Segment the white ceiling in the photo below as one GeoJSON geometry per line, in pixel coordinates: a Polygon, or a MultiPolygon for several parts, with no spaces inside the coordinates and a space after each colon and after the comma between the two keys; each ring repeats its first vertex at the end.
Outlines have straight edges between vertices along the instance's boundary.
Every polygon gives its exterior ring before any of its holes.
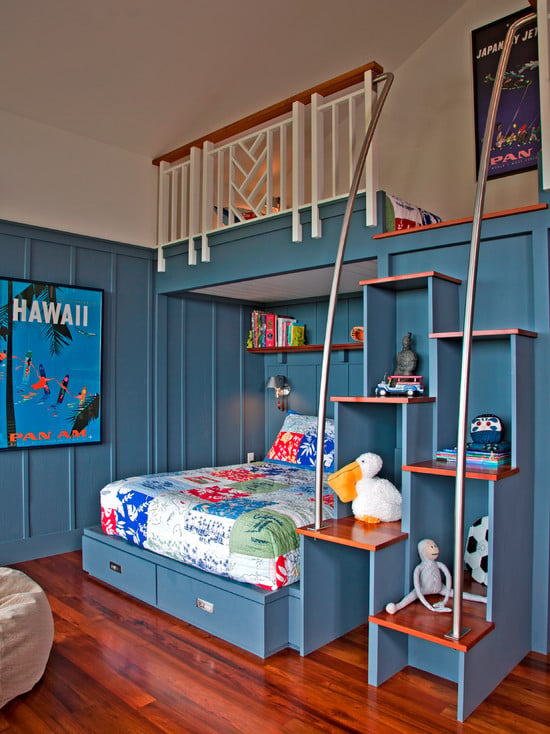
{"type": "Polygon", "coordinates": [[[393,72],[467,0],[315,0],[280,0],[276,3],[257,0],[17,0],[0,0],[0,110],[153,158],[292,95],[373,60],[393,72]]]}
{"type": "MultiPolygon", "coordinates": [[[[329,294],[331,290],[334,268],[330,267],[320,268],[240,281],[209,287],[194,289],[194,293],[257,303],[268,303],[300,300],[329,294]]],[[[377,273],[377,265],[376,260],[366,260],[360,262],[344,263],[341,270],[338,291],[340,295],[348,293],[355,293],[361,290],[358,282],[376,277],[377,273]]]]}

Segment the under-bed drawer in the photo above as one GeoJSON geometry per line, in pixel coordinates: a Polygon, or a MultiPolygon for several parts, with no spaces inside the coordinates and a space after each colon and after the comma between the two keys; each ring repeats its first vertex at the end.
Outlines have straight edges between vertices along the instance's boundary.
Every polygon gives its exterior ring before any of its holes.
{"type": "Polygon", "coordinates": [[[120,550],[107,544],[95,540],[83,535],[83,567],[86,572],[99,579],[152,605],[156,605],[156,567],[153,563],[120,550]]]}
{"type": "MultiPolygon", "coordinates": [[[[265,657],[288,645],[288,599],[286,594],[269,602],[261,598],[257,601],[197,579],[159,567],[157,571],[157,603],[159,608],[253,653],[265,657]]],[[[259,598],[262,593],[258,590],[259,598]]]]}

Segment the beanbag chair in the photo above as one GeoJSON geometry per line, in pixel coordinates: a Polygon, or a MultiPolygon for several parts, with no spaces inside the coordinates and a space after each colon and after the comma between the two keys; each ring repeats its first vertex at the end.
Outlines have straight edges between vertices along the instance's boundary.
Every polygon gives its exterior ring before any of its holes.
{"type": "Polygon", "coordinates": [[[25,574],[15,569],[0,567],[0,708],[17,696],[30,690],[40,679],[44,672],[52,646],[54,629],[52,613],[46,594],[40,586],[25,574]]]}

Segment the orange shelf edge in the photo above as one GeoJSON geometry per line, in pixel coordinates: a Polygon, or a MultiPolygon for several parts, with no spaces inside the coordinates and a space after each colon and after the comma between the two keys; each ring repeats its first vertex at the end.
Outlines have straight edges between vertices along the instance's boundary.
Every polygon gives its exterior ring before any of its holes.
{"type": "MultiPolygon", "coordinates": [[[[536,332],[520,328],[511,328],[509,329],[483,330],[475,330],[471,333],[473,337],[492,337],[497,338],[505,336],[511,336],[516,335],[534,338],[538,338],[538,333],[536,332]]],[[[438,332],[430,333],[429,337],[434,339],[461,338],[463,337],[463,331],[457,331],[453,332],[438,332]]]]}
{"type": "MultiPolygon", "coordinates": [[[[428,225],[423,225],[406,229],[379,233],[373,235],[373,240],[409,234],[416,232],[453,226],[463,224],[472,223],[474,217],[468,217],[440,222],[428,225]]],[[[540,203],[518,208],[487,213],[482,216],[483,220],[498,218],[543,210],[548,209],[548,204],[544,203],[540,203]]]]}
{"type": "MultiPolygon", "coordinates": [[[[307,345],[293,346],[263,347],[247,347],[247,351],[251,353],[268,353],[291,352],[323,351],[324,346],[321,344],[305,344],[307,345]]],[[[349,343],[336,343],[331,345],[331,350],[335,351],[340,350],[346,351],[363,349],[363,342],[351,342],[349,343]]]]}
{"type": "Polygon", "coordinates": [[[298,534],[317,539],[370,551],[376,551],[408,539],[408,534],[402,531],[400,521],[374,524],[365,523],[357,520],[352,516],[344,517],[345,518],[325,520],[321,529],[315,530],[313,526],[304,526],[297,529],[298,534]]]}
{"type": "MultiPolygon", "coordinates": [[[[456,463],[441,460],[433,459],[408,465],[403,465],[401,470],[416,473],[421,473],[444,476],[456,476],[456,463]]],[[[474,467],[466,465],[466,478],[471,478],[492,481],[497,481],[516,474],[520,471],[518,467],[512,467],[509,465],[503,465],[496,468],[490,467],[474,467]]]]}
{"type": "Polygon", "coordinates": [[[417,397],[394,397],[388,396],[384,397],[350,396],[331,396],[330,400],[333,402],[362,403],[397,404],[426,403],[430,403],[435,402],[435,398],[427,396],[417,397]]]}
{"type": "Polygon", "coordinates": [[[416,283],[419,288],[429,277],[433,277],[449,281],[460,285],[462,281],[454,277],[446,275],[437,271],[425,271],[417,273],[384,277],[365,280],[358,283],[362,286],[387,286],[395,288],[402,286],[411,287],[416,283]]]}
{"type": "MultiPolygon", "coordinates": [[[[484,603],[469,601],[463,601],[463,612],[462,625],[469,630],[458,640],[451,639],[445,636],[452,630],[452,615],[432,612],[418,601],[416,601],[395,614],[391,615],[385,611],[369,616],[369,622],[412,636],[427,640],[466,653],[495,628],[495,624],[485,619],[486,607],[484,603]]],[[[452,608],[452,599],[446,605],[452,608]]]]}

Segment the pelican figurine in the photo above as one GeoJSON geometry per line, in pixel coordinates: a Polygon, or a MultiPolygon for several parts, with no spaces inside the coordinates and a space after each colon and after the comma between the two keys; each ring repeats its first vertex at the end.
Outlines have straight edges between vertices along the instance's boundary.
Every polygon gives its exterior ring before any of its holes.
{"type": "Polygon", "coordinates": [[[400,520],[402,511],[402,498],[398,489],[388,480],[376,476],[382,467],[383,463],[379,455],[372,453],[364,453],[353,462],[343,467],[328,478],[328,484],[343,502],[352,502],[352,511],[357,520],[369,523],[390,522],[400,520]]]}

